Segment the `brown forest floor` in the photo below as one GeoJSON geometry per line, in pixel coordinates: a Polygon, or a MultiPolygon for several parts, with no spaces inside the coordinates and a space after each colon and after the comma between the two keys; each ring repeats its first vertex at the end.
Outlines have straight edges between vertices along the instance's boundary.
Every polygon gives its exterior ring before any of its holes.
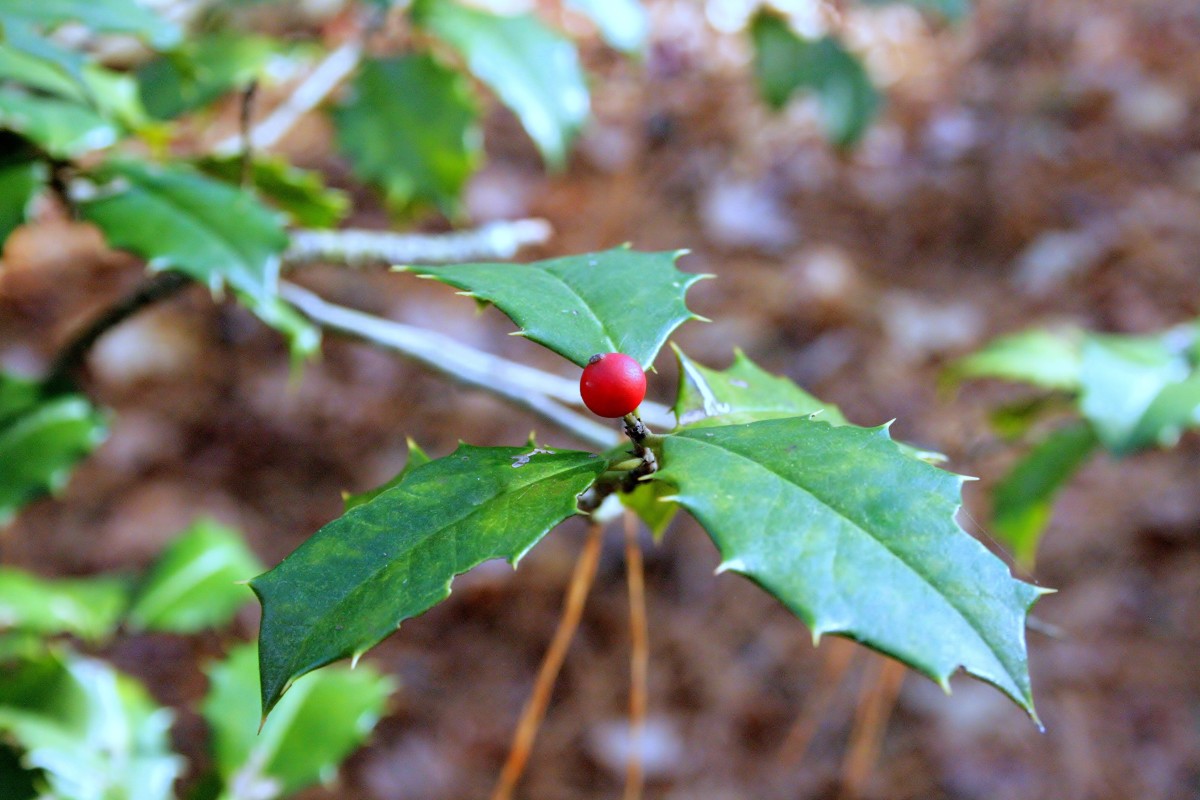
{"type": "MultiPolygon", "coordinates": [[[[595,51],[597,119],[565,175],[546,176],[512,120],[498,111],[489,124],[490,161],[470,193],[474,216],[544,215],[557,233],[540,257],[633,243],[640,249],[691,248],[681,267],[719,276],[694,288],[691,306],[716,322],[688,325],[676,338],[692,357],[722,367],[737,345],[766,367],[795,379],[864,425],[896,418],[895,435],[949,453],[951,469],[984,478],[967,486],[968,523],[986,519],[986,491],[1014,454],[989,431],[987,410],[1022,393],[992,384],[939,394],[937,377],[947,361],[1003,331],[1068,322],[1111,331],[1152,331],[1200,313],[1200,5],[1192,0],[985,0],[960,30],[907,30],[905,14],[884,17],[894,81],[887,114],[855,155],[832,155],[799,112],[773,119],[755,102],[732,47],[717,44],[694,2],[656,2],[656,42],[643,68],[595,51]]],[[[194,291],[132,321],[104,341],[91,361],[90,393],[116,410],[113,437],[76,475],[64,497],[31,506],[5,538],[3,559],[51,576],[143,565],[193,516],[204,512],[244,528],[264,560],[273,563],[340,510],[340,491],[377,484],[402,462],[406,434],[440,456],[460,438],[476,444],[520,443],[532,427],[554,445],[571,439],[482,395],[465,392],[366,346],[329,337],[324,357],[292,388],[282,344],[243,311],[194,291]]],[[[1045,735],[990,686],[958,679],[949,698],[924,678],[907,675],[863,797],[1002,800],[1189,800],[1200,792],[1200,445],[1192,435],[1173,451],[1093,461],[1061,496],[1034,579],[1059,591],[1039,603],[1037,617],[1063,630],[1061,638],[1030,633],[1032,674],[1045,735]]],[[[650,799],[835,798],[862,689],[878,685],[880,659],[860,650],[837,688],[822,688],[822,667],[840,656],[836,639],[814,649],[805,627],[747,581],[712,574],[718,556],[696,525],[680,519],[660,547],[646,544],[652,643],[650,799]],[[799,761],[779,752],[799,719],[817,724],[799,761]]],[[[546,539],[515,572],[490,564],[457,581],[451,600],[407,624],[369,657],[403,683],[392,712],[333,788],[308,791],[303,797],[414,800],[486,797],[555,620],[582,530],[570,524],[546,539]]],[[[521,796],[543,800],[610,798],[619,794],[628,643],[620,535],[610,532],[597,583],[533,756],[521,796]]],[[[0,364],[37,370],[75,324],[138,281],[141,267],[120,255],[100,255],[87,232],[64,224],[25,231],[10,244],[0,296],[0,364]]],[[[511,336],[509,322],[425,281],[315,267],[299,278],[331,299],[440,330],[491,351],[557,369],[556,359],[511,336]]],[[[159,701],[184,709],[204,693],[203,664],[228,644],[217,637],[127,636],[107,653],[121,667],[145,679],[159,701]]],[[[299,130],[284,147],[300,162],[345,177],[322,124],[299,130]]],[[[181,709],[175,741],[201,760],[202,721],[181,709]]],[[[665,355],[650,393],[666,401],[675,379],[665,355]]],[[[257,610],[248,607],[237,633],[253,636],[257,610]]],[[[382,212],[366,210],[353,223],[383,226],[382,212]]]]}

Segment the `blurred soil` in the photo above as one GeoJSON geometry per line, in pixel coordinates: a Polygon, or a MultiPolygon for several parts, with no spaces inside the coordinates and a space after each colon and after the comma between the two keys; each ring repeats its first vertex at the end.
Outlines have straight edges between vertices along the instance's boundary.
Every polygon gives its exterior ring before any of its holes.
{"type": "MultiPolygon", "coordinates": [[[[724,367],[735,346],[871,425],[895,418],[896,436],[949,453],[953,470],[983,477],[967,487],[966,526],[986,541],[986,490],[1016,453],[990,431],[988,409],[1029,395],[995,383],[938,392],[939,370],[993,335],[1035,325],[1078,324],[1109,331],[1154,331],[1200,313],[1200,5],[1190,0],[985,0],[959,29],[930,26],[905,8],[886,7],[856,20],[891,105],[857,152],[838,156],[821,143],[806,103],[772,117],[756,101],[746,77],[744,41],[712,29],[699,2],[653,2],[655,41],[644,64],[631,64],[592,46],[596,118],[566,173],[547,177],[513,119],[498,109],[489,119],[490,160],[468,195],[473,219],[543,215],[556,227],[551,245],[527,258],[573,253],[631,242],[640,249],[691,249],[681,268],[718,276],[694,287],[690,305],[715,322],[688,324],[676,339],[693,358],[724,367]]],[[[112,439],[77,473],[64,497],[32,505],[3,539],[3,560],[52,576],[141,567],[189,520],[204,512],[241,527],[270,564],[339,512],[342,489],[361,490],[387,479],[403,462],[407,434],[439,456],[461,439],[477,444],[521,443],[533,427],[551,445],[575,444],[550,426],[360,344],[329,337],[323,358],[292,384],[283,344],[241,309],[195,289],[132,320],[105,338],[90,359],[88,391],[115,412],[112,439]]],[[[989,685],[958,679],[949,698],[925,678],[907,675],[862,796],[884,800],[1190,800],[1200,795],[1200,441],[1189,435],[1175,450],[1092,462],[1061,496],[1033,580],[1058,589],[1035,612],[1058,636],[1030,632],[1032,673],[1044,734],[989,685]]],[[[822,677],[847,650],[831,639],[815,649],[804,626],[747,581],[712,574],[718,557],[701,530],[680,518],[659,547],[646,542],[652,652],[647,797],[674,800],[837,798],[861,695],[878,686],[880,658],[857,647],[841,682],[822,677]]],[[[303,797],[421,800],[486,797],[554,624],[582,529],[568,523],[535,549],[517,572],[491,563],[458,580],[451,600],[409,623],[368,657],[403,683],[392,712],[334,786],[303,797]]],[[[520,793],[539,800],[613,798],[621,790],[628,666],[627,612],[619,530],[611,531],[591,600],[520,793]]],[[[73,327],[141,279],[139,263],[101,250],[93,231],[61,220],[21,231],[8,246],[0,292],[0,365],[40,371],[73,327]]],[[[447,333],[467,343],[567,374],[555,357],[507,333],[510,322],[426,281],[318,267],[295,277],[327,298],[447,333]]],[[[202,765],[204,723],[187,709],[204,693],[203,666],[231,641],[213,633],[202,637],[126,636],[106,654],[180,712],[176,744],[202,765]]],[[[350,184],[321,121],[299,128],[283,145],[292,158],[350,184]]],[[[357,189],[358,226],[386,225],[377,199],[357,189]]],[[[666,401],[674,388],[674,367],[664,355],[650,393],[666,401]]],[[[258,609],[249,606],[231,636],[252,637],[258,609]]]]}

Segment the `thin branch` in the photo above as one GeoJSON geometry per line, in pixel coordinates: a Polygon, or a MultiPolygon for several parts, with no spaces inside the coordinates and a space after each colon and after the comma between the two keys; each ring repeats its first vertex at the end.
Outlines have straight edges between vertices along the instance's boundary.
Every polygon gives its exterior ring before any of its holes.
{"type": "Polygon", "coordinates": [[[900,689],[906,674],[906,667],[899,662],[875,655],[872,667],[863,678],[863,685],[849,745],[849,753],[843,763],[840,800],[858,800],[863,794],[879,755],[888,720],[895,706],[900,689]]]}
{"type": "Polygon", "coordinates": [[[46,385],[54,389],[66,388],[72,385],[74,373],[82,364],[91,348],[108,331],[146,307],[176,294],[192,283],[190,278],[178,272],[167,271],[154,274],[137,287],[131,293],[103,311],[73,336],[59,352],[50,368],[45,381],[46,385]]]}
{"type": "MultiPolygon", "coordinates": [[[[270,149],[282,139],[297,123],[301,118],[321,104],[357,67],[362,55],[362,46],[357,40],[351,40],[344,43],[327,55],[320,63],[270,115],[252,129],[249,135],[250,149],[261,151],[270,149]]],[[[216,155],[234,155],[243,151],[243,137],[240,133],[218,142],[212,150],[216,155]]]]}
{"type": "Polygon", "coordinates": [[[280,282],[280,295],[304,314],[324,328],[346,334],[401,353],[412,360],[463,385],[485,390],[550,421],[587,443],[602,448],[611,447],[619,441],[617,432],[561,405],[559,401],[569,397],[578,402],[578,388],[574,381],[534,369],[469,347],[441,334],[421,328],[387,320],[326,302],[311,292],[288,282],[280,282]]]}
{"type": "Polygon", "coordinates": [[[649,653],[643,558],[637,536],[637,519],[633,512],[626,508],[624,515],[626,568],[630,615],[631,648],[630,671],[631,682],[630,695],[630,749],[627,764],[624,800],[641,800],[644,781],[642,753],[647,707],[647,685],[649,653]]]}
{"type": "Polygon", "coordinates": [[[593,523],[589,528],[587,540],[574,569],[559,622],[543,660],[531,695],[522,711],[509,753],[493,791],[492,800],[509,800],[524,771],[539,727],[547,709],[551,693],[582,615],[587,596],[595,576],[601,550],[603,526],[593,523]]]}
{"type": "Polygon", "coordinates": [[[354,267],[400,264],[437,264],[489,259],[508,260],[523,247],[542,244],[549,240],[553,230],[549,223],[540,218],[492,222],[472,230],[439,234],[420,234],[352,229],[332,230],[293,230],[290,235],[290,245],[284,256],[285,264],[292,266],[323,262],[342,264],[354,267]]]}

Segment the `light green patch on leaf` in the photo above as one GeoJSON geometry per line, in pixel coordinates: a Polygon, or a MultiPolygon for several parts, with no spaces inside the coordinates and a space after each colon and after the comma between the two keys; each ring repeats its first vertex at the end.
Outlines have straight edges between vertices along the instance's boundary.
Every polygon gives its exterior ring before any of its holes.
{"type": "Polygon", "coordinates": [[[135,0],[4,0],[3,11],[6,23],[12,19],[53,29],[65,23],[77,23],[97,33],[124,33],[136,36],[157,48],[168,48],[182,39],[181,29],[135,0]]]}
{"type": "Polygon", "coordinates": [[[164,167],[129,161],[110,161],[92,176],[99,186],[92,195],[77,199],[81,215],[101,229],[111,246],[126,249],[146,259],[151,271],[177,270],[219,292],[228,285],[261,320],[288,336],[295,357],[313,354],[320,339],[315,329],[276,295],[281,252],[289,241],[276,215],[249,193],[203,175],[179,163],[164,167]]]}
{"type": "Polygon", "coordinates": [[[179,48],[147,62],[137,69],[137,81],[142,101],[150,115],[159,120],[170,120],[184,113],[208,105],[234,89],[242,90],[261,77],[270,59],[280,51],[281,43],[268,37],[248,35],[227,31],[196,38],[183,42],[179,48]]]}
{"type": "Polygon", "coordinates": [[[998,537],[1010,548],[1018,562],[1027,568],[1032,568],[1041,536],[1050,519],[1054,500],[1059,491],[1091,455],[1098,444],[1092,427],[1087,422],[1077,421],[1051,433],[1016,464],[994,489],[992,526],[998,537]]]}
{"type": "Polygon", "coordinates": [[[867,429],[795,418],[721,427],[688,429],[662,437],[658,479],[676,489],[673,499],[698,519],[716,543],[722,556],[721,571],[739,572],[762,586],[806,622],[816,637],[833,632],[894,657],[945,686],[958,667],[994,685],[1034,715],[1024,636],[1027,611],[1043,590],[1013,579],[1004,564],[956,524],[963,478],[904,455],[883,428],[867,429]]]}
{"type": "Polygon", "coordinates": [[[678,510],[678,504],[668,499],[671,490],[662,483],[647,481],[640,483],[634,491],[629,493],[619,492],[618,496],[623,505],[637,514],[639,518],[647,526],[656,542],[660,541],[678,510]]]}
{"type": "Polygon", "coordinates": [[[27,220],[29,209],[34,199],[46,184],[48,170],[45,164],[39,161],[24,161],[0,166],[0,249],[11,232],[27,220]]]}
{"type": "Polygon", "coordinates": [[[645,48],[648,35],[648,21],[646,11],[639,0],[566,0],[566,4],[586,15],[594,22],[605,41],[613,47],[627,53],[641,53],[645,48]]]}
{"type": "Polygon", "coordinates": [[[383,712],[388,696],[395,690],[395,683],[364,664],[353,669],[333,668],[299,678],[260,729],[257,647],[250,643],[233,649],[224,661],[213,664],[208,671],[210,688],[201,708],[212,732],[212,748],[217,771],[225,786],[222,800],[247,800],[288,795],[320,781],[329,784],[341,762],[365,741],[383,712]]]}
{"type": "Polygon", "coordinates": [[[153,630],[180,633],[193,633],[206,628],[222,626],[230,621],[237,610],[253,598],[244,583],[263,570],[261,564],[250,550],[239,532],[209,519],[200,519],[174,540],[159,557],[138,589],[129,613],[129,624],[133,630],[153,630]]]}
{"type": "Polygon", "coordinates": [[[413,469],[400,484],[326,525],[273,569],[250,583],[264,608],[260,630],[260,666],[263,714],[269,712],[295,678],[337,660],[361,654],[395,630],[403,620],[416,616],[449,596],[452,578],[487,560],[503,558],[514,564],[552,527],[577,512],[577,498],[606,468],[605,460],[589,453],[538,448],[483,448],[461,445],[453,454],[413,469]]]}
{"type": "MultiPolygon", "coordinates": [[[[344,219],[350,208],[350,199],[345,191],[326,187],[321,172],[296,168],[284,157],[263,155],[253,158],[248,174],[249,182],[259,195],[286,214],[297,225],[313,228],[334,228],[344,219]]],[[[238,184],[241,178],[242,162],[240,155],[225,156],[208,156],[198,160],[195,165],[203,172],[231,184],[238,184]]]]}
{"type": "Polygon", "coordinates": [[[881,99],[860,59],[846,49],[838,39],[828,36],[817,39],[809,39],[797,35],[780,15],[765,10],[759,12],[751,22],[750,33],[754,48],[754,73],[760,94],[766,103],[774,109],[781,109],[798,90],[811,91],[817,98],[823,131],[830,142],[840,147],[851,146],[860,139],[879,111],[881,99]]]}
{"type": "Polygon", "coordinates": [[[989,378],[1028,383],[1053,390],[1073,392],[1080,388],[1080,374],[1082,362],[1081,347],[1082,335],[1077,329],[1057,332],[1043,329],[1033,330],[1002,336],[990,342],[979,351],[957,361],[947,371],[947,378],[956,381],[974,378],[989,378]]]}
{"type": "Polygon", "coordinates": [[[404,467],[392,479],[373,489],[357,494],[344,493],[344,513],[349,511],[374,499],[383,493],[399,485],[412,470],[430,461],[429,457],[410,437],[407,441],[408,453],[407,460],[404,467]]]}
{"type": "Polygon", "coordinates": [[[173,783],[183,770],[184,761],[170,750],[171,710],[156,706],[142,686],[102,661],[65,653],[5,665],[5,680],[0,683],[0,735],[19,749],[21,766],[28,770],[41,770],[48,797],[76,800],[167,800],[173,796],[173,783]]]}
{"type": "Polygon", "coordinates": [[[381,187],[391,207],[403,212],[415,203],[430,202],[449,216],[457,216],[463,187],[482,161],[482,139],[477,120],[478,112],[465,77],[424,55],[414,55],[401,58],[365,61],[354,80],[348,100],[334,112],[338,145],[350,160],[356,176],[381,187]]]}
{"type": "Polygon", "coordinates": [[[457,287],[481,302],[492,303],[519,326],[522,335],[582,366],[596,353],[622,352],[648,368],[672,331],[686,320],[698,318],[684,304],[688,288],[706,275],[682,273],[674,264],[683,251],[646,253],[618,247],[611,250],[520,265],[501,263],[480,263],[440,267],[410,266],[398,268],[457,287]]]}
{"type": "Polygon", "coordinates": [[[471,73],[495,92],[502,102],[514,112],[538,148],[547,164],[556,169],[564,167],[570,145],[590,114],[590,99],[576,49],[570,40],[550,29],[533,15],[502,16],[467,7],[451,0],[417,0],[413,6],[413,21],[451,46],[461,55],[471,73]]]}
{"type": "Polygon", "coordinates": [[[903,3],[910,6],[937,14],[952,22],[964,19],[972,11],[972,0],[865,0],[867,5],[887,5],[895,3],[903,3]]]}
{"type": "MultiPolygon", "coordinates": [[[[7,523],[21,506],[47,492],[56,492],[64,488],[75,464],[101,443],[107,434],[107,427],[103,416],[84,397],[77,395],[62,395],[43,400],[40,396],[36,403],[15,410],[10,404],[7,415],[0,400],[0,525],[7,523]]],[[[0,385],[9,384],[3,391],[17,392],[18,383],[6,378],[0,385]]]]}
{"type": "Polygon", "coordinates": [[[116,126],[85,105],[50,97],[32,95],[14,88],[0,88],[0,130],[9,130],[29,140],[53,157],[71,159],[92,151],[109,147],[118,140],[120,133],[116,126]]]}
{"type": "Polygon", "coordinates": [[[0,567],[0,629],[48,635],[69,634],[91,641],[100,641],[111,634],[128,603],[129,581],[114,577],[43,579],[17,568],[0,567]]]}

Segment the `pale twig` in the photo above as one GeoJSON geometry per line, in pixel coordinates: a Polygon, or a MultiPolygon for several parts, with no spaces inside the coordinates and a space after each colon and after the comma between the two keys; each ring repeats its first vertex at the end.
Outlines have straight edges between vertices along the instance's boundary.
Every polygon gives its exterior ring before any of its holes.
{"type": "Polygon", "coordinates": [[[312,263],[327,262],[356,267],[398,264],[439,264],[480,260],[510,260],[523,247],[546,243],[552,234],[551,224],[541,219],[520,219],[511,221],[496,221],[471,230],[437,234],[422,234],[352,229],[332,230],[294,230],[290,232],[290,244],[284,255],[285,264],[296,266],[312,263]]]}
{"type": "Polygon", "coordinates": [[[522,711],[509,753],[493,791],[492,800],[509,800],[524,771],[539,727],[547,709],[551,693],[575,632],[581,619],[586,599],[596,573],[601,548],[603,526],[593,523],[589,528],[588,535],[582,552],[575,566],[565,599],[561,617],[538,673],[532,693],[522,711]]]}
{"type": "Polygon", "coordinates": [[[631,682],[630,695],[630,737],[631,745],[627,764],[624,800],[641,800],[644,778],[642,750],[648,701],[647,695],[649,651],[643,559],[637,536],[637,518],[628,508],[624,513],[626,568],[630,615],[631,648],[630,671],[631,682]]]}
{"type": "MultiPolygon", "coordinates": [[[[271,149],[297,124],[300,119],[320,105],[358,66],[362,53],[362,46],[357,40],[349,40],[330,52],[304,80],[263,120],[249,132],[250,150],[261,151],[271,149]]],[[[212,151],[218,155],[234,155],[243,152],[243,137],[241,133],[217,142],[212,151]]]]}
{"type": "Polygon", "coordinates": [[[614,446],[619,440],[617,431],[594,421],[563,406],[559,401],[569,397],[578,401],[578,386],[574,381],[544,372],[471,348],[443,335],[426,329],[395,322],[329,303],[305,289],[285,281],[280,283],[280,296],[322,327],[349,335],[398,352],[410,359],[461,384],[484,390],[549,420],[588,444],[602,448],[614,446]]]}

